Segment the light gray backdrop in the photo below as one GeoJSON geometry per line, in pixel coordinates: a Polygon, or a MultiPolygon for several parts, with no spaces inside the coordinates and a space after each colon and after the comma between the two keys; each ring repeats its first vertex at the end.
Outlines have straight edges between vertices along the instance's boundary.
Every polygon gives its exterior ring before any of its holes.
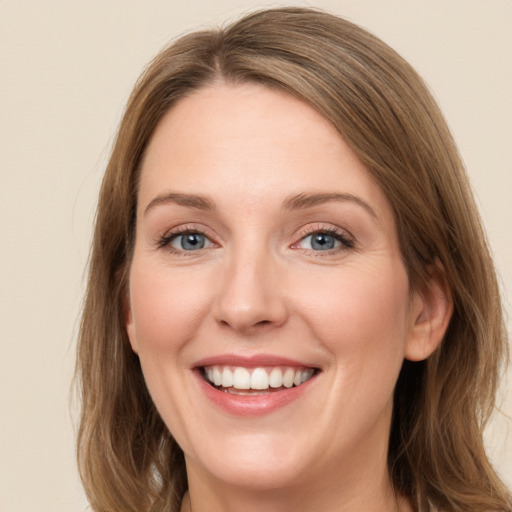
{"type": "MultiPolygon", "coordinates": [[[[69,403],[69,388],[73,371],[76,328],[97,192],[111,142],[129,91],[143,66],[168,40],[192,29],[219,23],[252,9],[270,5],[308,5],[303,2],[274,2],[246,0],[109,0],[80,2],[67,0],[0,0],[0,352],[0,512],[66,512],[86,509],[74,462],[74,432],[69,403]]],[[[320,0],[310,4],[340,14],[376,33],[408,59],[426,79],[445,112],[470,173],[503,282],[509,312],[512,293],[512,0],[320,0]]],[[[487,435],[489,449],[506,482],[512,486],[512,438],[506,436],[511,422],[497,415],[487,435]]],[[[505,412],[512,413],[511,381],[503,392],[505,412]]]]}

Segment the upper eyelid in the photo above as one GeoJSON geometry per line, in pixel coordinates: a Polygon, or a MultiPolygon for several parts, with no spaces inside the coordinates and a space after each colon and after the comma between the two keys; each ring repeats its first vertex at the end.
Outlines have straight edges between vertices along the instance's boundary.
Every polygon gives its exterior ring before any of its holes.
{"type": "Polygon", "coordinates": [[[168,245],[170,241],[179,236],[189,233],[197,233],[203,235],[214,244],[218,245],[218,242],[214,239],[216,238],[211,231],[207,228],[203,226],[192,223],[177,226],[166,230],[161,234],[156,237],[155,244],[159,247],[164,247],[168,245]]]}
{"type": "Polygon", "coordinates": [[[163,237],[170,237],[192,232],[202,234],[208,237],[211,230],[199,224],[193,223],[189,223],[185,224],[182,224],[169,229],[164,232],[163,237]]]}
{"type": "Polygon", "coordinates": [[[350,231],[344,228],[329,223],[315,222],[302,227],[297,231],[297,236],[300,236],[302,238],[319,232],[323,232],[327,233],[338,234],[342,236],[351,240],[355,240],[355,238],[350,231]]]}

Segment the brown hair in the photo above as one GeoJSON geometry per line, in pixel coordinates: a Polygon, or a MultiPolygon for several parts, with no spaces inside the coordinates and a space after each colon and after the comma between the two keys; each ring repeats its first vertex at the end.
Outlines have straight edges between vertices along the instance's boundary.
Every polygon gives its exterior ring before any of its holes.
{"type": "Polygon", "coordinates": [[[482,430],[494,407],[500,364],[507,356],[507,343],[495,271],[464,169],[442,114],[419,76],[403,59],[379,39],[351,23],[314,9],[284,8],[253,13],[223,29],[193,33],[177,40],[154,59],[137,83],[124,114],[100,194],[79,343],[77,369],[83,406],[78,439],[79,470],[94,511],[177,511],[187,486],[183,455],[155,409],[144,382],[137,356],[132,352],[126,335],[122,305],[133,244],[138,175],[144,151],[160,119],[179,99],[214,81],[255,82],[283,90],[309,104],[329,120],[365,165],[389,199],[396,216],[402,252],[413,288],[425,282],[427,268],[437,261],[443,265],[454,302],[454,314],[441,347],[425,362],[405,362],[396,387],[389,451],[389,471],[396,490],[409,497],[415,510],[512,511],[512,499],[488,461],[483,445],[482,430]]]}

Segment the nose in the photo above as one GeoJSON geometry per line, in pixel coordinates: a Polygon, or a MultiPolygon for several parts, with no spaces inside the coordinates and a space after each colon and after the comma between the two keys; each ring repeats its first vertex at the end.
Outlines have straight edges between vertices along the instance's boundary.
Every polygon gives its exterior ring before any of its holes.
{"type": "Polygon", "coordinates": [[[220,278],[218,292],[213,310],[215,319],[218,323],[246,335],[266,329],[283,325],[287,318],[288,314],[284,291],[282,286],[283,282],[282,275],[272,258],[249,252],[242,256],[234,256],[230,264],[226,265],[225,272],[220,278]]]}

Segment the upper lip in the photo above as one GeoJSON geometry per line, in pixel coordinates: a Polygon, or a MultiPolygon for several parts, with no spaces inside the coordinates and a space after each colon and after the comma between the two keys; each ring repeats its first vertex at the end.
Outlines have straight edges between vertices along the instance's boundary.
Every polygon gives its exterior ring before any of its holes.
{"type": "Polygon", "coordinates": [[[216,365],[226,365],[240,367],[252,368],[266,366],[281,366],[296,367],[315,368],[315,366],[303,361],[299,361],[291,358],[268,354],[257,354],[246,356],[231,354],[221,354],[223,355],[210,356],[197,361],[193,366],[198,368],[216,365]]]}

